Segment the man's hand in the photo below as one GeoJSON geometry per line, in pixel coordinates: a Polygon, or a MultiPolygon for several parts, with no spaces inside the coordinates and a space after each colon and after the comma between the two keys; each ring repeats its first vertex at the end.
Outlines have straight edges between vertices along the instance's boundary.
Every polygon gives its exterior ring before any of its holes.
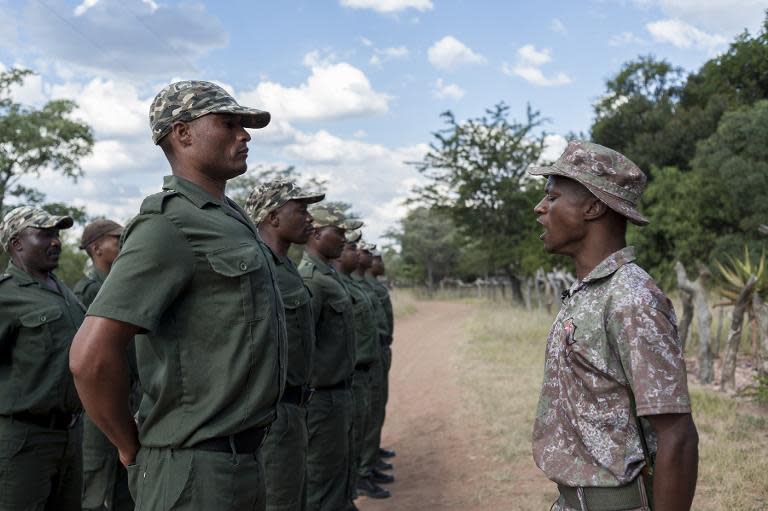
{"type": "Polygon", "coordinates": [[[129,407],[129,372],[126,357],[126,348],[140,328],[130,324],[102,317],[88,316],[76,334],[70,350],[70,369],[73,375],[76,388],[84,408],[89,417],[118,449],[121,462],[125,465],[133,463],[139,447],[138,431],[129,407]]]}
{"type": "Polygon", "coordinates": [[[698,435],[691,414],[667,414],[664,415],[645,416],[655,430],[658,443],[653,478],[653,511],[689,511],[694,496],[697,478],[698,464],[698,435]]]}

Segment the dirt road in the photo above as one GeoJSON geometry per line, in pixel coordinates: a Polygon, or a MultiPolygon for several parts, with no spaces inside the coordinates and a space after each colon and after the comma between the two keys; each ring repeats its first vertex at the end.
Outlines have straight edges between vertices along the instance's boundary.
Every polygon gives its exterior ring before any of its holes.
{"type": "Polygon", "coordinates": [[[362,511],[401,510],[431,511],[461,509],[467,511],[503,510],[507,507],[490,496],[482,494],[483,482],[497,471],[493,460],[483,453],[480,420],[470,408],[459,385],[459,346],[465,333],[463,325],[472,310],[470,305],[435,302],[418,302],[418,312],[396,322],[390,397],[383,441],[384,446],[394,448],[398,455],[391,460],[395,467],[396,482],[388,486],[394,497],[379,501],[363,498],[355,501],[362,511]]]}

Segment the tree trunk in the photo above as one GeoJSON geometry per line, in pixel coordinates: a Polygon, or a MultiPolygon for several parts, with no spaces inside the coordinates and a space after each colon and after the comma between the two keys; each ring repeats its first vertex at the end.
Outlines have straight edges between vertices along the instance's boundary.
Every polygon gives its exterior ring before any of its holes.
{"type": "Polygon", "coordinates": [[[527,311],[531,311],[532,307],[532,288],[534,283],[533,280],[533,277],[528,276],[525,280],[524,294],[524,298],[525,306],[527,311]]]}
{"type": "Polygon", "coordinates": [[[768,377],[768,306],[764,304],[760,296],[756,292],[753,298],[753,306],[758,327],[758,348],[756,354],[758,376],[762,378],[768,377]]]}
{"type": "Polygon", "coordinates": [[[715,358],[719,358],[719,354],[722,341],[722,336],[723,328],[725,320],[725,306],[720,306],[718,313],[718,325],[717,332],[715,340],[713,347],[713,353],[715,358]]]}
{"type": "Polygon", "coordinates": [[[694,311],[692,295],[690,293],[680,290],[680,296],[682,304],[682,314],[679,326],[679,335],[683,352],[685,352],[686,346],[694,311]]]}
{"type": "Polygon", "coordinates": [[[735,390],[735,373],[738,348],[742,336],[743,318],[751,295],[757,281],[756,277],[753,274],[741,291],[737,299],[733,309],[726,350],[723,362],[721,381],[721,390],[735,390]]]}
{"type": "Polygon", "coordinates": [[[711,345],[711,316],[708,305],[705,281],[709,274],[708,270],[704,267],[700,268],[698,278],[694,281],[690,281],[681,262],[675,264],[678,285],[683,296],[684,310],[683,324],[687,321],[688,325],[684,325],[684,334],[681,334],[681,341],[684,351],[685,345],[685,336],[687,337],[690,325],[691,316],[686,317],[686,294],[689,298],[690,306],[696,314],[699,338],[698,349],[698,378],[701,383],[706,384],[711,383],[714,377],[714,369],[711,345]]]}

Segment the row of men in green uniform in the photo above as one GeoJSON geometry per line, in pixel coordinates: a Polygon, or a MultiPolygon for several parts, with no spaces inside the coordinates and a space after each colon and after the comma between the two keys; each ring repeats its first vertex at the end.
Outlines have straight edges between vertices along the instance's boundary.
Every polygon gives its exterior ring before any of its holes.
{"type": "Polygon", "coordinates": [[[172,170],[159,193],[149,196],[126,228],[108,220],[96,220],[84,229],[81,245],[93,263],[72,292],[54,274],[61,251],[60,230],[72,227],[73,220],[23,205],[9,211],[0,224],[0,243],[11,259],[0,279],[0,510],[136,509],[353,511],[358,494],[383,499],[391,494],[377,484],[394,481],[383,458],[395,455],[380,446],[387,396],[393,326],[392,306],[387,288],[377,278],[385,273],[381,254],[361,239],[361,222],[322,202],[325,194],[306,192],[287,180],[265,183],[252,191],[243,210],[225,195],[226,181],[245,172],[250,129],[268,125],[269,113],[240,106],[223,89],[209,82],[187,81],[168,85],[156,96],[149,113],[154,142],[164,151],[172,170]],[[306,244],[298,268],[287,255],[292,244],[306,244]]]}

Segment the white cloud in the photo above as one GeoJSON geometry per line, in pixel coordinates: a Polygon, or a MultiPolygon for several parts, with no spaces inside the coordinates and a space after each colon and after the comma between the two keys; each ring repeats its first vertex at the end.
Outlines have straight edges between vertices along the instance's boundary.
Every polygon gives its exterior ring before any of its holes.
{"type": "Polygon", "coordinates": [[[718,34],[730,39],[741,32],[746,28],[753,34],[757,33],[760,29],[765,16],[766,4],[765,0],[635,0],[635,4],[643,8],[656,7],[668,18],[683,20],[687,23],[711,34],[718,34]]]}
{"type": "Polygon", "coordinates": [[[373,47],[374,55],[371,56],[369,61],[371,65],[379,66],[386,61],[393,60],[403,59],[408,57],[410,53],[407,47],[403,46],[396,47],[392,47],[381,49],[373,47]]]}
{"type": "Polygon", "coordinates": [[[456,100],[460,99],[465,95],[465,91],[455,84],[445,84],[442,78],[437,78],[433,91],[433,96],[439,99],[452,99],[456,100]]]}
{"type": "Polygon", "coordinates": [[[682,49],[694,48],[710,50],[720,46],[725,45],[728,41],[724,36],[716,34],[709,34],[685,22],[678,19],[667,19],[649,23],[645,26],[656,42],[668,43],[682,49]]]}
{"type": "Polygon", "coordinates": [[[557,18],[555,18],[551,21],[550,25],[550,29],[554,32],[556,33],[567,34],[567,29],[561,20],[557,18]]]}
{"type": "Polygon", "coordinates": [[[402,11],[408,9],[414,9],[418,11],[427,11],[433,9],[433,4],[432,0],[340,0],[341,6],[357,9],[370,9],[382,13],[392,13],[402,11]]]}
{"type": "Polygon", "coordinates": [[[254,90],[242,92],[239,96],[241,102],[270,111],[274,118],[288,121],[301,120],[324,120],[360,116],[383,113],[388,111],[391,96],[374,90],[364,72],[348,63],[333,63],[331,58],[321,59],[315,51],[305,56],[304,62],[312,71],[305,83],[292,87],[269,81],[260,83],[254,90]]]}
{"type": "Polygon", "coordinates": [[[621,34],[615,35],[610,38],[608,42],[609,46],[621,46],[639,44],[644,44],[645,41],[631,32],[622,32],[621,34]]]}
{"type": "MultiPolygon", "coordinates": [[[[14,101],[24,105],[29,105],[38,106],[42,104],[47,100],[47,96],[44,90],[42,76],[38,74],[34,74],[26,77],[20,85],[13,85],[10,89],[10,95],[14,101]]],[[[5,69],[0,65],[0,72],[5,69]]]]}
{"type": "Polygon", "coordinates": [[[546,135],[544,142],[544,149],[541,154],[539,160],[540,163],[547,163],[554,162],[562,154],[566,147],[568,142],[563,136],[554,134],[552,135],[546,135]]]}
{"type": "Polygon", "coordinates": [[[476,53],[457,39],[452,36],[446,36],[429,48],[428,53],[429,62],[436,68],[451,71],[463,65],[478,64],[486,63],[486,59],[481,55],[476,53]]]}
{"type": "Polygon", "coordinates": [[[526,44],[518,49],[517,54],[517,62],[514,66],[507,63],[503,63],[501,69],[503,73],[509,76],[517,76],[522,78],[532,84],[540,86],[561,86],[571,83],[571,79],[565,72],[559,72],[553,75],[546,76],[540,67],[552,61],[551,50],[547,49],[538,50],[534,45],[526,44]]]}
{"type": "Polygon", "coordinates": [[[80,74],[140,77],[161,76],[177,73],[199,73],[195,61],[213,49],[227,46],[227,34],[218,19],[208,12],[202,3],[158,4],[151,0],[84,0],[72,10],[59,0],[25,3],[25,7],[3,12],[3,16],[12,15],[24,29],[14,37],[2,37],[0,47],[13,52],[24,52],[50,63],[66,63],[80,74]]]}

